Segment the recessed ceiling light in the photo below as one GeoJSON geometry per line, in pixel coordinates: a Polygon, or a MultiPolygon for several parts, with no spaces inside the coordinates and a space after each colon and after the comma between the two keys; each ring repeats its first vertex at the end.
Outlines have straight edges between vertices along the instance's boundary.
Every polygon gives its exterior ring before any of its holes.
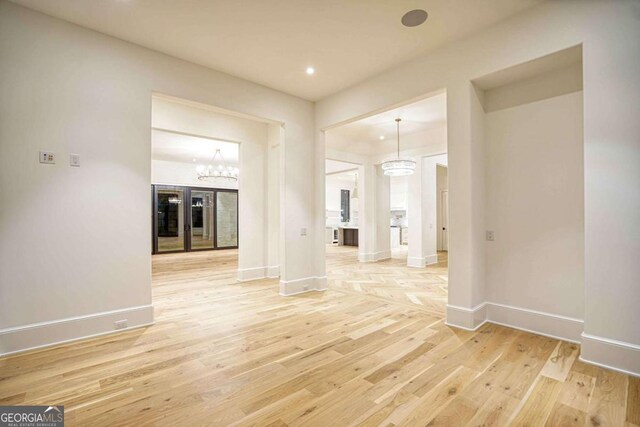
{"type": "Polygon", "coordinates": [[[193,158],[192,161],[195,162],[196,162],[196,158],[193,158]]]}
{"type": "Polygon", "coordinates": [[[306,69],[306,73],[309,75],[313,75],[315,73],[315,69],[312,67],[307,67],[306,69]]]}
{"type": "Polygon", "coordinates": [[[382,135],[378,138],[381,140],[384,140],[385,139],[384,135],[382,135]]]}
{"type": "Polygon", "coordinates": [[[416,9],[408,12],[404,14],[401,20],[402,24],[407,27],[413,27],[418,26],[422,24],[426,21],[428,17],[428,13],[424,10],[420,9],[416,9]]]}

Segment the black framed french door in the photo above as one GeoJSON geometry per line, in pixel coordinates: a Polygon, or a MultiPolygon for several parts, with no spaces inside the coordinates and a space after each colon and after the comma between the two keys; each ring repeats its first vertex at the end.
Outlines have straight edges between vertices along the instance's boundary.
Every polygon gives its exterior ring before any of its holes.
{"type": "Polygon", "coordinates": [[[178,186],[157,185],[152,185],[152,254],[238,248],[238,190],[224,189],[178,186]]]}

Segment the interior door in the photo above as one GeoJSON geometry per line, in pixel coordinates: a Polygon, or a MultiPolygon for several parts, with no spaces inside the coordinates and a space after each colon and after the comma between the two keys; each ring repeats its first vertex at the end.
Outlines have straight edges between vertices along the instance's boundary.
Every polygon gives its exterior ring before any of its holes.
{"type": "Polygon", "coordinates": [[[441,221],[442,227],[441,234],[442,250],[448,251],[448,233],[449,229],[448,224],[449,217],[448,212],[448,190],[443,190],[441,193],[441,207],[442,216],[441,221]]]}
{"type": "Polygon", "coordinates": [[[234,248],[238,248],[238,190],[157,185],[152,185],[152,222],[153,254],[165,253],[234,248]]]}
{"type": "Polygon", "coordinates": [[[167,186],[156,186],[155,191],[155,213],[154,226],[156,253],[178,252],[183,251],[187,248],[185,231],[187,231],[188,223],[185,213],[184,201],[186,193],[184,188],[167,186]]]}
{"type": "Polygon", "coordinates": [[[214,222],[215,212],[215,191],[192,188],[190,191],[190,213],[189,218],[191,221],[189,240],[189,250],[203,250],[215,248],[215,226],[214,222]]]}

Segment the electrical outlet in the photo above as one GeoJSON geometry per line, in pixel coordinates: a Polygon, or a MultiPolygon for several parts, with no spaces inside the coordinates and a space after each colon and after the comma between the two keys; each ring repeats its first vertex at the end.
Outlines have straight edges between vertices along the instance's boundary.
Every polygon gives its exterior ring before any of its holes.
{"type": "Polygon", "coordinates": [[[487,230],[486,233],[486,240],[489,241],[493,241],[495,240],[494,231],[490,230],[487,230]]]}
{"type": "Polygon", "coordinates": [[[308,228],[304,227],[300,229],[300,236],[307,236],[307,229],[308,228]]]}
{"type": "Polygon", "coordinates": [[[125,329],[127,326],[127,319],[122,319],[124,320],[119,320],[114,322],[114,328],[117,330],[121,329],[125,329]]]}
{"type": "Polygon", "coordinates": [[[81,166],[80,165],[80,155],[78,154],[70,154],[70,166],[77,167],[81,166]]]}
{"type": "Polygon", "coordinates": [[[51,152],[40,151],[39,154],[39,162],[45,164],[55,164],[56,162],[56,157],[55,153],[51,152]]]}
{"type": "Polygon", "coordinates": [[[309,289],[309,286],[307,285],[303,285],[303,290],[305,290],[305,291],[309,289]]]}

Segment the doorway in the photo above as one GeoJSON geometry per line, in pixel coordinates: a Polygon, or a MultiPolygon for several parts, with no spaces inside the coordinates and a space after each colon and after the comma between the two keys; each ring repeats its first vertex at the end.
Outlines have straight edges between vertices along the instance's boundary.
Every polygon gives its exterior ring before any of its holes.
{"type": "Polygon", "coordinates": [[[238,247],[238,191],[231,189],[208,188],[161,185],[152,185],[152,217],[153,254],[197,251],[223,249],[234,249],[238,247]]]}

